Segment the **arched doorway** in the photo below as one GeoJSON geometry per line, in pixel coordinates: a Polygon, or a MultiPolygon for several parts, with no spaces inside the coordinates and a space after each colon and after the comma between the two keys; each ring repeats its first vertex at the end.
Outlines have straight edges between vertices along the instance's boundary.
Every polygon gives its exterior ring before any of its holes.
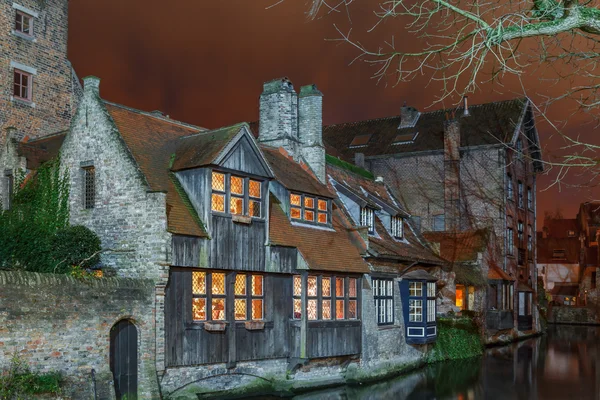
{"type": "Polygon", "coordinates": [[[137,330],[134,324],[128,320],[121,320],[114,325],[111,329],[110,336],[110,367],[113,374],[114,384],[117,400],[125,399],[130,400],[137,400],[138,373],[137,369],[138,361],[137,338],[137,330]]]}

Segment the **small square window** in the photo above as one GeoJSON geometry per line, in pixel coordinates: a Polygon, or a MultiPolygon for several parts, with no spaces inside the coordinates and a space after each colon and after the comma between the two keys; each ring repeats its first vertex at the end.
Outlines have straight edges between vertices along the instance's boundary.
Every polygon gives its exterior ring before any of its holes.
{"type": "Polygon", "coordinates": [[[32,85],[33,83],[32,74],[16,69],[14,69],[13,76],[13,96],[16,98],[27,101],[32,101],[32,85]]]}
{"type": "Polygon", "coordinates": [[[15,20],[15,31],[28,36],[33,36],[33,17],[21,11],[16,11],[15,20]]]}
{"type": "Polygon", "coordinates": [[[409,289],[409,295],[412,297],[422,297],[422,283],[420,282],[410,282],[409,289]]]}

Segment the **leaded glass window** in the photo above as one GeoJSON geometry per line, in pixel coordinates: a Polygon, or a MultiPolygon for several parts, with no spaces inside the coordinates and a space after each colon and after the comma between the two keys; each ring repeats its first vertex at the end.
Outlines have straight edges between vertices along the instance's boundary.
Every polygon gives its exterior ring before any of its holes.
{"type": "Polygon", "coordinates": [[[263,194],[261,181],[216,171],[212,171],[212,187],[211,208],[213,212],[229,213],[233,215],[244,215],[258,218],[262,218],[262,198],[263,194]]]}
{"type": "Polygon", "coordinates": [[[208,320],[221,321],[226,320],[226,315],[225,308],[226,304],[225,273],[208,272],[200,271],[192,271],[192,313],[194,321],[204,321],[208,320]]]}
{"type": "Polygon", "coordinates": [[[290,193],[290,215],[291,219],[310,223],[323,224],[329,223],[329,207],[328,200],[324,199],[320,199],[316,197],[308,195],[296,193],[290,193]]]}

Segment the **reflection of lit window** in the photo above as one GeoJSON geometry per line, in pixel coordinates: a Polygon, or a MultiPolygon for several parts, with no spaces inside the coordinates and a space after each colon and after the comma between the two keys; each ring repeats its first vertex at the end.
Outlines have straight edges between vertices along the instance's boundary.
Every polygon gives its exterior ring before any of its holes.
{"type": "Polygon", "coordinates": [[[235,176],[230,174],[212,171],[212,186],[211,207],[212,211],[224,213],[228,212],[235,215],[247,215],[253,217],[262,217],[261,213],[262,205],[262,182],[243,177],[235,176]]]}
{"type": "Polygon", "coordinates": [[[312,196],[302,194],[290,193],[290,215],[292,219],[300,220],[311,223],[326,224],[329,222],[328,213],[328,200],[316,198],[312,196]]]}
{"type": "MultiPolygon", "coordinates": [[[[311,275],[306,278],[306,310],[308,320],[330,320],[334,317],[339,320],[348,319],[358,319],[358,279],[351,277],[343,277],[319,276],[311,275]]],[[[302,277],[296,274],[293,278],[293,315],[295,319],[300,319],[302,315],[302,277]]]]}
{"type": "Polygon", "coordinates": [[[225,320],[225,273],[214,273],[199,271],[192,271],[192,292],[193,296],[192,305],[193,320],[198,321],[208,320],[207,316],[212,320],[225,320]],[[207,305],[210,305],[210,313],[207,315],[207,305]]]}

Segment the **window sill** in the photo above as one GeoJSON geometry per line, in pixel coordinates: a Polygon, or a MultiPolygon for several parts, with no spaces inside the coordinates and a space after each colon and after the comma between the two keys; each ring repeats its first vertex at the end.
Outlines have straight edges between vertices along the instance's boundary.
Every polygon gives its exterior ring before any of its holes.
{"type": "Polygon", "coordinates": [[[35,108],[36,104],[33,102],[26,100],[14,97],[15,96],[11,96],[10,98],[11,102],[22,105],[32,107],[30,108],[35,108]]]}
{"type": "Polygon", "coordinates": [[[240,215],[232,215],[232,221],[235,223],[245,224],[248,225],[252,224],[252,217],[248,216],[240,215]]]}
{"type": "Polygon", "coordinates": [[[206,321],[208,322],[204,322],[204,330],[208,331],[209,332],[223,332],[225,331],[228,324],[228,322],[222,321],[206,321]]]}
{"type": "Polygon", "coordinates": [[[33,43],[37,43],[37,39],[33,36],[28,35],[15,30],[12,30],[11,33],[15,36],[25,40],[29,41],[33,43]]]}
{"type": "Polygon", "coordinates": [[[245,321],[244,324],[246,330],[255,331],[260,330],[264,330],[265,328],[265,321],[261,320],[254,320],[250,321],[245,321]]]}

